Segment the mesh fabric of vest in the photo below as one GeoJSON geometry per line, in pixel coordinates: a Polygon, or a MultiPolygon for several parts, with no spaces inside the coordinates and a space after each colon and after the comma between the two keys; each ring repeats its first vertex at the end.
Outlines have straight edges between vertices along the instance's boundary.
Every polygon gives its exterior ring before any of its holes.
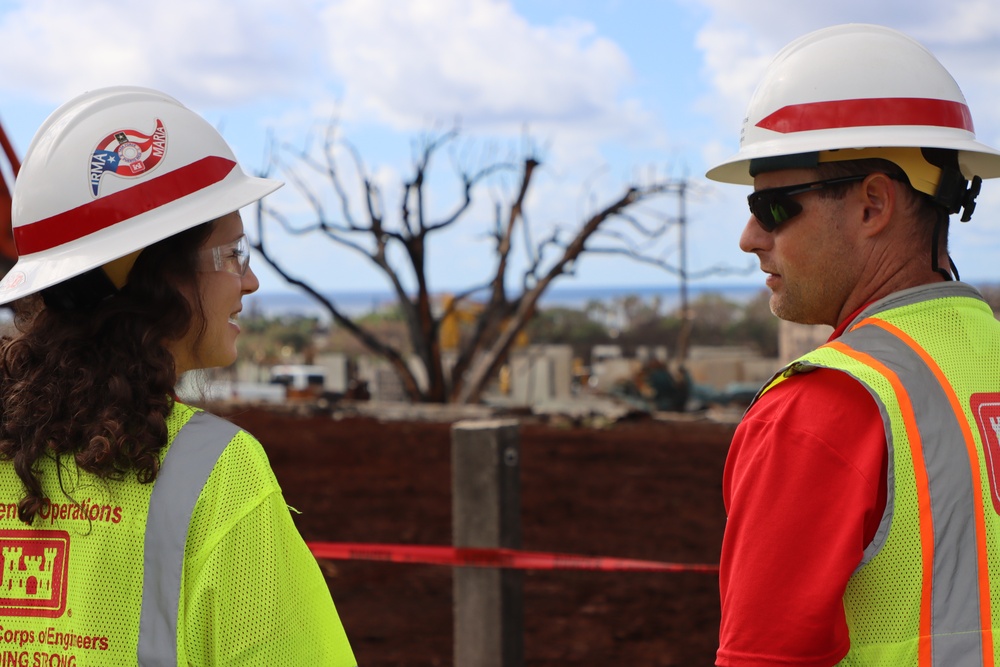
{"type": "MultiPolygon", "coordinates": [[[[3,557],[0,585],[0,664],[58,667],[104,667],[135,664],[142,596],[144,538],[152,484],[139,484],[131,474],[122,480],[102,480],[78,470],[70,459],[61,463],[47,458],[38,462],[47,504],[30,528],[17,519],[16,505],[24,492],[10,462],[0,462],[0,547],[3,557]]],[[[295,528],[260,444],[242,430],[226,448],[199,497],[191,520],[183,564],[183,581],[178,621],[178,665],[356,665],[322,574],[295,528]]],[[[166,421],[170,443],[195,410],[178,403],[166,421]]]]}
{"type": "Polygon", "coordinates": [[[197,503],[189,527],[180,604],[182,613],[179,623],[179,664],[203,665],[321,665],[353,667],[357,664],[334,606],[328,586],[315,559],[297,531],[261,445],[245,431],[238,432],[216,464],[197,503]]]}
{"type": "MultiPolygon", "coordinates": [[[[840,666],[882,665],[903,666],[920,664],[918,658],[923,568],[917,483],[914,461],[899,401],[890,382],[877,370],[837,350],[834,345],[825,345],[795,361],[784,375],[817,366],[845,371],[866,385],[879,403],[888,422],[891,449],[890,498],[886,511],[891,513],[888,534],[875,540],[877,552],[850,579],[844,599],[851,639],[851,650],[840,666]]],[[[910,336],[940,367],[964,411],[963,416],[976,440],[978,478],[972,481],[983,493],[989,572],[977,574],[986,578],[991,592],[991,622],[987,624],[995,635],[999,627],[997,593],[1000,589],[1000,553],[997,542],[1000,531],[1000,519],[989,501],[990,492],[985,453],[969,403],[973,392],[1000,392],[1000,327],[986,303],[974,298],[950,297],[921,301],[874,314],[872,318],[890,323],[910,336]]],[[[958,456],[968,459],[964,442],[944,443],[958,456]]],[[[987,652],[994,650],[991,637],[984,637],[987,652]]],[[[978,600],[963,600],[956,603],[978,605],[978,600]]],[[[969,627],[964,632],[979,633],[980,627],[969,627]]],[[[980,665],[978,653],[969,664],[980,665]]],[[[938,521],[947,521],[950,517],[934,517],[938,521]]],[[[779,374],[772,386],[783,379],[779,374]]]]}

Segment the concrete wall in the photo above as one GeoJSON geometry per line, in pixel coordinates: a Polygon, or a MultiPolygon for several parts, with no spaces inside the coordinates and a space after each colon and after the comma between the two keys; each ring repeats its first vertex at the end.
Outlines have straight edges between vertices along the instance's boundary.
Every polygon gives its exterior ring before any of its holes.
{"type": "Polygon", "coordinates": [[[591,363],[591,387],[599,391],[608,391],[619,381],[633,378],[641,367],[641,362],[635,359],[627,358],[611,358],[596,362],[591,363]]]}
{"type": "Polygon", "coordinates": [[[613,359],[622,358],[623,355],[621,346],[616,345],[606,344],[604,345],[594,345],[591,350],[591,359],[592,363],[608,359],[613,359]]]}
{"type": "Polygon", "coordinates": [[[779,361],[784,365],[825,343],[834,329],[827,325],[803,325],[782,320],[779,324],[779,361]]]}
{"type": "Polygon", "coordinates": [[[761,384],[772,376],[780,366],[778,360],[761,357],[754,349],[742,347],[729,347],[693,346],[690,351],[687,367],[694,383],[712,387],[721,390],[732,384],[761,384]]]}
{"type": "Polygon", "coordinates": [[[669,354],[666,346],[655,346],[651,347],[645,346],[637,346],[635,353],[635,358],[641,362],[655,360],[666,363],[669,359],[669,354]]]}
{"type": "Polygon", "coordinates": [[[528,405],[542,401],[569,398],[571,394],[572,366],[572,348],[567,345],[551,345],[547,346],[531,345],[524,349],[517,351],[511,356],[510,365],[511,399],[516,403],[528,405]]]}
{"type": "Polygon", "coordinates": [[[324,353],[316,356],[314,361],[314,365],[322,367],[326,372],[326,376],[324,385],[324,389],[331,392],[342,393],[347,390],[350,380],[350,365],[347,355],[340,353],[324,353]]]}
{"type": "MultiPolygon", "coordinates": [[[[509,399],[516,404],[531,405],[554,400],[573,400],[573,349],[567,345],[531,345],[511,353],[509,399]]],[[[763,384],[782,364],[779,360],[762,358],[752,349],[741,347],[694,346],[690,349],[687,367],[695,383],[723,390],[734,384],[763,384]]],[[[356,378],[366,382],[372,399],[383,401],[407,401],[401,382],[386,361],[362,355],[353,363],[343,353],[326,353],[316,357],[313,363],[327,370],[326,390],[341,393],[348,389],[353,365],[356,378]]],[[[635,358],[623,357],[620,345],[594,346],[589,388],[598,392],[609,392],[618,382],[635,378],[645,363],[654,360],[666,362],[669,356],[665,346],[654,346],[637,349],[635,358]]],[[[254,364],[240,362],[224,379],[239,383],[259,381],[254,364]]],[[[426,390],[427,378],[421,362],[414,356],[408,362],[419,385],[426,390]]],[[[799,348],[808,350],[812,340],[796,331],[799,348]]],[[[824,333],[813,333],[817,328],[807,327],[804,332],[825,339],[824,333]]],[[[454,357],[444,359],[446,373],[454,365],[454,357]]]]}

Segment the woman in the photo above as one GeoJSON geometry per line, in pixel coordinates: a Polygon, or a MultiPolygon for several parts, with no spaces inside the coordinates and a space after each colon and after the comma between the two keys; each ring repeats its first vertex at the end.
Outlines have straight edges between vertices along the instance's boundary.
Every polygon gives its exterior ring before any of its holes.
{"type": "Polygon", "coordinates": [[[225,421],[180,403],[172,392],[180,373],[234,363],[242,297],[258,289],[238,209],[272,192],[280,183],[245,176],[222,137],[203,120],[164,94],[146,88],[118,87],[89,92],[60,107],[42,126],[28,150],[14,190],[13,226],[20,259],[0,284],[0,303],[14,302],[18,335],[0,341],[0,551],[3,557],[0,582],[0,636],[21,665],[357,665],[324,580],[292,520],[262,448],[252,436],[225,421]]]}

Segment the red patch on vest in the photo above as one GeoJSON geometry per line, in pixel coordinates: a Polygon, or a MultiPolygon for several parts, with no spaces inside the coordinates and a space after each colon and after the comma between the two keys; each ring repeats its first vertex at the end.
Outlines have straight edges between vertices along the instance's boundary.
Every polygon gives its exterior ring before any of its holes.
{"type": "Polygon", "coordinates": [[[0,530],[0,551],[2,567],[0,571],[0,616],[60,617],[64,612],[66,607],[69,545],[69,535],[66,531],[46,530],[0,530]]]}
{"type": "Polygon", "coordinates": [[[1000,393],[980,393],[972,395],[970,401],[973,414],[979,427],[985,462],[989,480],[994,510],[1000,515],[1000,492],[998,482],[998,475],[1000,475],[1000,393]]]}

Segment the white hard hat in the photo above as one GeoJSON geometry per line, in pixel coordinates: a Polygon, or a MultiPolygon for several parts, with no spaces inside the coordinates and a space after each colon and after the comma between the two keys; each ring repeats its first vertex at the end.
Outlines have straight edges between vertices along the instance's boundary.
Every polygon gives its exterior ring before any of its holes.
{"type": "MultiPolygon", "coordinates": [[[[938,60],[922,45],[900,32],[876,25],[846,24],[819,30],[795,40],[780,51],[768,67],[749,104],[742,128],[739,152],[707,171],[707,178],[725,183],[753,184],[753,173],[784,168],[813,166],[819,162],[879,156],[876,148],[895,149],[902,147],[957,150],[958,166],[965,179],[1000,177],[1000,152],[975,140],[972,117],[959,86],[938,60]],[[855,153],[848,149],[870,149],[855,153]]],[[[898,151],[889,151],[888,160],[899,156],[898,151]]],[[[899,164],[911,175],[907,165],[899,164]]]]}
{"type": "Polygon", "coordinates": [[[232,212],[264,197],[282,185],[280,181],[247,176],[240,168],[230,147],[212,125],[171,97],[151,89],[121,86],[90,91],[62,105],[43,123],[28,148],[13,190],[12,227],[19,258],[0,283],[0,304],[40,291],[135,252],[167,237],[232,212]]]}

